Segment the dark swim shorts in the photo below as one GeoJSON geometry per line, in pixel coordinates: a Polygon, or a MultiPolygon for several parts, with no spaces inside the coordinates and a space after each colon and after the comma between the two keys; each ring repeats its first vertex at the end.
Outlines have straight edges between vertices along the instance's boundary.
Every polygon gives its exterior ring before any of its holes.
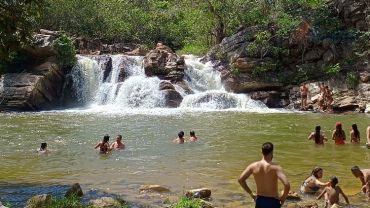
{"type": "Polygon", "coordinates": [[[255,203],[257,203],[256,204],[255,208],[281,208],[281,205],[279,200],[275,198],[272,197],[258,196],[257,195],[255,203]]]}

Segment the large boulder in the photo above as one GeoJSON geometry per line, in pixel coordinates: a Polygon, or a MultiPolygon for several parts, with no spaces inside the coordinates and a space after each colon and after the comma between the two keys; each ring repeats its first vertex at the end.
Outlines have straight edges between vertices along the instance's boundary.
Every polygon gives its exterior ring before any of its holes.
{"type": "Polygon", "coordinates": [[[151,50],[144,58],[144,64],[145,74],[148,76],[157,76],[162,79],[173,81],[181,81],[184,76],[184,71],[186,67],[184,57],[181,57],[176,54],[168,47],[160,43],[158,43],[155,49],[151,50]]]}
{"type": "Polygon", "coordinates": [[[174,108],[179,107],[183,99],[183,98],[180,93],[175,90],[169,89],[165,90],[163,90],[165,94],[166,106],[169,107],[174,108]]]}
{"type": "Polygon", "coordinates": [[[280,108],[285,107],[290,104],[288,94],[289,93],[277,91],[255,91],[257,92],[252,92],[250,95],[252,99],[262,101],[267,107],[272,108],[280,108]]]}
{"type": "Polygon", "coordinates": [[[73,184],[67,191],[66,190],[65,197],[69,197],[74,196],[81,197],[83,196],[83,192],[81,187],[79,183],[77,183],[73,184]]]}
{"type": "Polygon", "coordinates": [[[91,199],[89,203],[92,207],[97,208],[120,208],[124,206],[125,205],[125,201],[121,199],[115,199],[111,197],[103,197],[98,199],[92,200],[91,199]]]}
{"type": "Polygon", "coordinates": [[[275,90],[279,91],[283,89],[283,84],[276,82],[258,81],[251,78],[247,76],[243,77],[244,76],[230,76],[224,81],[224,85],[227,91],[229,91],[237,93],[247,93],[255,91],[270,91],[275,90]]]}
{"type": "Polygon", "coordinates": [[[45,63],[40,66],[39,65],[33,73],[13,73],[3,74],[0,79],[0,108],[15,110],[34,110],[49,109],[57,107],[61,105],[61,101],[64,78],[64,72],[60,70],[58,65],[54,63],[45,63]]]}

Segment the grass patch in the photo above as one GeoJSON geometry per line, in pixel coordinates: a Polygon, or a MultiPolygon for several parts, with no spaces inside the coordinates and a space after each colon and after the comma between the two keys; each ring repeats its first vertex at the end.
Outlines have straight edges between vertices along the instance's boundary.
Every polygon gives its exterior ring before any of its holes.
{"type": "Polygon", "coordinates": [[[178,201],[178,202],[172,205],[171,208],[201,208],[202,206],[202,201],[199,199],[190,199],[185,197],[181,197],[178,201]]]}

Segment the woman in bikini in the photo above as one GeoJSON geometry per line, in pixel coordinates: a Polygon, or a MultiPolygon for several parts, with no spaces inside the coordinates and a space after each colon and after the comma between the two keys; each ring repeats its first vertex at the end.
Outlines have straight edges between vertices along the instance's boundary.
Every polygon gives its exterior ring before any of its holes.
{"type": "Polygon", "coordinates": [[[322,145],[324,144],[324,140],[328,141],[327,140],[327,139],[324,134],[321,133],[320,130],[321,132],[321,128],[320,126],[316,126],[315,129],[315,131],[311,133],[308,137],[308,140],[314,140],[315,142],[315,144],[322,145]]]}
{"type": "Polygon", "coordinates": [[[301,186],[300,191],[305,194],[314,194],[316,193],[322,188],[329,185],[331,183],[329,182],[324,183],[319,180],[320,179],[323,177],[323,169],[319,167],[317,167],[313,169],[311,175],[305,179],[305,180],[301,186]]]}
{"type": "Polygon", "coordinates": [[[356,124],[352,124],[352,129],[350,133],[351,143],[360,143],[360,132],[359,132],[356,124]]]}
{"type": "Polygon", "coordinates": [[[95,149],[99,148],[100,151],[98,152],[101,154],[105,154],[110,153],[108,152],[112,149],[110,149],[109,140],[109,135],[105,135],[103,138],[103,140],[96,145],[95,148],[95,149]]]}
{"type": "Polygon", "coordinates": [[[345,133],[342,129],[342,124],[339,122],[336,123],[336,128],[333,132],[332,136],[332,140],[334,140],[336,145],[341,145],[345,144],[346,137],[345,133]]]}

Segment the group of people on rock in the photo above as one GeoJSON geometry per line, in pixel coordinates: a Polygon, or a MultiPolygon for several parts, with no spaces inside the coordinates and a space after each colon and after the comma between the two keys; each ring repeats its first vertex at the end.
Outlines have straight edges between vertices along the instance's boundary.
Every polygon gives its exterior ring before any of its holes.
{"type": "MultiPolygon", "coordinates": [[[[345,144],[346,136],[345,132],[342,128],[342,126],[341,122],[336,122],[335,129],[332,133],[332,140],[334,140],[335,144],[336,144],[340,145],[345,144]]],[[[315,127],[315,131],[310,133],[309,137],[308,135],[308,140],[314,140],[315,144],[321,145],[324,144],[324,140],[327,141],[327,139],[325,136],[321,131],[321,127],[319,125],[315,127]]],[[[350,142],[354,144],[356,144],[360,143],[360,133],[358,129],[357,124],[352,124],[352,128],[350,132],[350,142]]],[[[370,126],[368,126],[366,130],[366,144],[369,149],[370,147],[370,126]]]]}
{"type": "MultiPolygon", "coordinates": [[[[329,86],[324,84],[324,83],[319,84],[320,92],[318,99],[319,110],[320,112],[324,112],[325,110],[330,113],[334,112],[333,111],[333,105],[332,107],[333,101],[333,93],[329,86]]],[[[306,83],[302,83],[300,87],[301,101],[301,110],[306,110],[308,109],[308,105],[307,102],[309,89],[308,88],[306,85],[306,83]]]]}
{"type": "MultiPolygon", "coordinates": [[[[273,145],[271,142],[267,142],[262,145],[262,154],[263,156],[261,160],[250,164],[246,168],[241,174],[238,181],[241,186],[251,197],[255,202],[257,208],[280,208],[284,203],[290,191],[290,184],[287,177],[283,172],[283,169],[278,165],[272,162],[273,156],[273,145]],[[256,194],[248,186],[246,181],[252,174],[256,184],[256,194]],[[284,186],[283,194],[279,196],[278,191],[278,187],[277,183],[279,179],[284,186]]],[[[323,177],[323,169],[319,167],[313,169],[311,175],[306,178],[300,188],[301,194],[313,194],[320,193],[317,198],[318,200],[325,196],[325,208],[329,207],[333,208],[339,206],[339,195],[342,195],[348,205],[350,203],[347,197],[339,186],[337,185],[339,180],[336,176],[332,176],[328,182],[323,182],[319,180],[323,177]]],[[[368,197],[370,197],[370,169],[361,169],[357,166],[354,166],[350,169],[353,175],[361,181],[361,191],[368,197]]]]}

